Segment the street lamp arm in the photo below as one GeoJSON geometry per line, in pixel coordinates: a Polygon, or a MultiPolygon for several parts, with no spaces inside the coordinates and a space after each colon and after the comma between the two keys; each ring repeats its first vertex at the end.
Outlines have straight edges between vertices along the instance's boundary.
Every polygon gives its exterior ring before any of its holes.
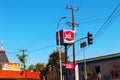
{"type": "Polygon", "coordinates": [[[62,16],[59,20],[57,24],[58,28],[59,27],[61,20],[66,18],[66,16],[62,16]]]}

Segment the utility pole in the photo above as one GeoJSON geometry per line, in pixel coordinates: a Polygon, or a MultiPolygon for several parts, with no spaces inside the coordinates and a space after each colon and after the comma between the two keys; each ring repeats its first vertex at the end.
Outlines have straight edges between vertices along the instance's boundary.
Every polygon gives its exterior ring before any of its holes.
{"type": "MultiPolygon", "coordinates": [[[[79,24],[74,22],[74,11],[77,10],[75,11],[79,10],[79,8],[75,8],[71,6],[67,6],[66,9],[72,10],[72,22],[68,22],[66,23],[70,26],[72,26],[72,30],[76,33],[76,26],[80,25],[79,24]]],[[[75,64],[76,66],[75,57],[75,43],[73,43],[73,57],[74,69],[74,80],[76,80],[75,73],[75,64]]]]}

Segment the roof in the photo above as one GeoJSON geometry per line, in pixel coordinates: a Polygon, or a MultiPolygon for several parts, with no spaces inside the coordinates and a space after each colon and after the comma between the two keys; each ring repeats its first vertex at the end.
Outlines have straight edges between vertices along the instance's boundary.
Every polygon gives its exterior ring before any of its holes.
{"type": "MultiPolygon", "coordinates": [[[[117,54],[112,54],[103,56],[92,58],[86,59],[87,62],[95,61],[108,59],[112,58],[116,58],[119,57],[120,59],[120,53],[115,53],[117,54]]],[[[79,60],[75,62],[78,64],[79,63],[83,63],[85,61],[83,60],[79,60]]]]}
{"type": "Polygon", "coordinates": [[[5,62],[9,62],[9,61],[5,53],[5,50],[0,50],[0,63],[5,62]]]}

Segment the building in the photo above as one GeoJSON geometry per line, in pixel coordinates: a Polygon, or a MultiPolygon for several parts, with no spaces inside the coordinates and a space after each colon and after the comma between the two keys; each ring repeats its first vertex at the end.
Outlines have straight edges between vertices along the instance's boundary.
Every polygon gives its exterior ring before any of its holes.
{"type": "Polygon", "coordinates": [[[5,50],[0,50],[0,80],[40,80],[40,76],[39,73],[27,71],[21,71],[20,68],[20,64],[18,63],[10,63],[5,53],[5,50]]]}
{"type": "Polygon", "coordinates": [[[76,65],[77,63],[79,67],[79,80],[84,80],[85,67],[84,66],[86,62],[86,70],[87,76],[87,80],[97,80],[95,79],[99,78],[99,80],[120,80],[120,53],[115,53],[117,54],[112,54],[98,57],[92,58],[89,59],[76,61],[76,65]]]}

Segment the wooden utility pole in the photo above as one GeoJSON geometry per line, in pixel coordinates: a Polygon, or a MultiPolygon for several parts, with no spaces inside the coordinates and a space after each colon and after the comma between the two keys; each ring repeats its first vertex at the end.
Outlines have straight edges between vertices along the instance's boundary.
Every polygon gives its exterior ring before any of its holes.
{"type": "MultiPolygon", "coordinates": [[[[72,22],[68,22],[66,23],[70,26],[72,26],[72,30],[76,33],[76,26],[80,25],[79,24],[74,22],[74,12],[75,10],[79,10],[79,8],[75,8],[71,6],[69,7],[70,6],[65,7],[70,10],[72,10],[72,22]]],[[[75,64],[76,66],[75,57],[75,43],[73,43],[73,57],[74,69],[74,80],[76,79],[75,74],[75,64]]]]}

